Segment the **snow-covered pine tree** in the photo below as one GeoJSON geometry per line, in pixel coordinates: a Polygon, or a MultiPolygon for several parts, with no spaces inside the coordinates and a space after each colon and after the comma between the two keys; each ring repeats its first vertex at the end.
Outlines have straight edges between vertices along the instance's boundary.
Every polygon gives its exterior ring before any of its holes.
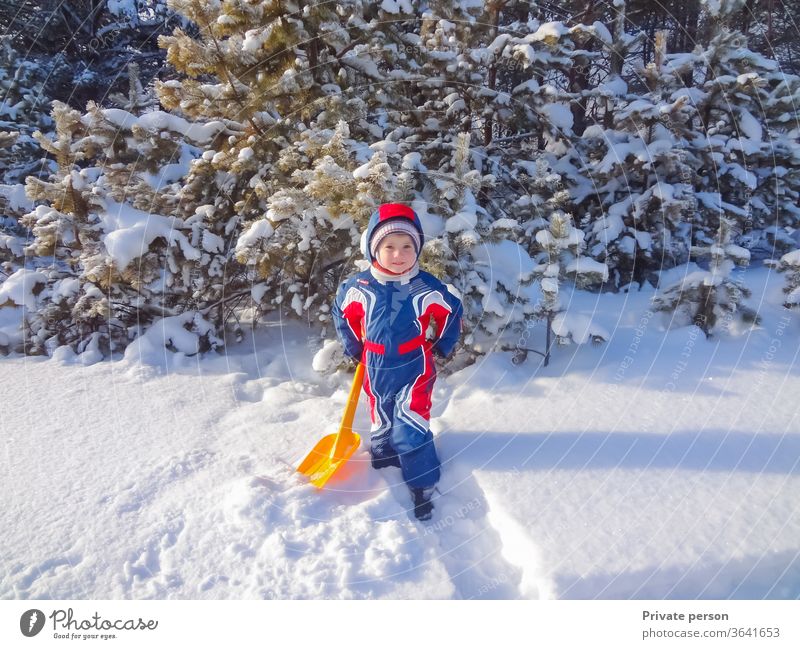
{"type": "Polygon", "coordinates": [[[283,304],[295,315],[324,326],[329,320],[330,304],[342,278],[353,270],[352,262],[360,258],[359,237],[371,213],[391,194],[394,178],[383,151],[361,151],[358,157],[353,153],[356,143],[351,140],[347,122],[340,121],[335,129],[310,128],[302,132],[294,143],[283,151],[275,166],[288,175],[285,186],[266,197],[267,216],[250,224],[239,238],[236,247],[236,256],[240,262],[254,269],[257,285],[253,290],[258,296],[262,311],[283,304]]]}
{"type": "MultiPolygon", "coordinates": [[[[172,157],[185,161],[183,140],[193,125],[161,112],[151,112],[139,118],[119,109],[101,109],[92,103],[86,116],[56,101],[53,109],[57,138],[36,134],[43,148],[55,158],[58,170],[49,181],[28,177],[28,198],[41,204],[22,219],[34,238],[26,250],[42,284],[35,294],[35,310],[31,298],[24,293],[25,305],[25,352],[49,353],[61,345],[70,345],[77,353],[89,352],[93,361],[123,347],[143,332],[156,318],[182,313],[195,306],[191,271],[203,258],[204,241],[184,221],[154,212],[174,203],[174,198],[159,202],[167,175],[183,176],[186,163],[166,164],[172,157]]],[[[199,313],[185,328],[197,331],[200,348],[219,344],[199,313]]],[[[205,132],[218,133],[219,127],[206,127],[205,132]]]]}
{"type": "Polygon", "coordinates": [[[778,61],[786,74],[800,75],[800,68],[798,56],[800,52],[800,45],[797,38],[797,17],[800,13],[800,2],[796,0],[783,0],[779,2],[769,0],[762,2],[746,2],[740,10],[732,15],[732,26],[743,33],[747,39],[749,47],[755,51],[778,61]]]}
{"type": "Polygon", "coordinates": [[[131,62],[137,63],[148,83],[163,66],[163,57],[157,49],[156,35],[169,30],[180,21],[166,8],[166,0],[61,0],[57,2],[34,0],[17,0],[0,4],[0,32],[10,36],[17,51],[24,53],[24,58],[44,70],[49,96],[81,108],[90,100],[99,100],[115,89],[126,89],[126,65],[131,62]]]}
{"type": "Polygon", "coordinates": [[[709,337],[716,333],[729,331],[734,321],[748,325],[760,322],[756,312],[743,303],[743,299],[750,296],[750,292],[739,279],[730,276],[736,264],[746,266],[750,259],[750,252],[734,243],[734,227],[724,216],[720,221],[717,239],[707,246],[694,246],[691,251],[693,258],[710,257],[709,270],[698,269],[686,274],[672,284],[663,287],[653,299],[653,310],[671,313],[671,322],[676,326],[696,325],[709,337]]]}
{"type": "MultiPolygon", "coordinates": [[[[18,184],[8,186],[0,184],[0,283],[12,272],[21,266],[24,260],[24,248],[26,243],[27,231],[20,223],[18,215],[23,215],[33,209],[33,205],[26,196],[23,185],[18,184]]],[[[0,135],[0,149],[3,145],[4,136],[0,135]]]]}
{"type": "Polygon", "coordinates": [[[763,89],[776,64],[748,50],[743,35],[727,29],[719,22],[715,35],[701,56],[705,69],[702,93],[696,98],[698,114],[704,134],[697,138],[692,147],[701,158],[700,182],[696,192],[700,205],[692,242],[699,245],[707,245],[717,238],[720,221],[725,218],[738,237],[758,238],[753,230],[768,227],[775,218],[768,206],[774,205],[775,169],[772,158],[776,150],[764,137],[767,125],[762,107],[767,96],[763,89]]]}
{"type": "MultiPolygon", "coordinates": [[[[536,231],[536,241],[543,252],[541,262],[539,266],[540,282],[543,298],[539,306],[537,316],[546,320],[547,342],[545,352],[545,367],[548,363],[550,352],[550,334],[555,316],[561,312],[560,283],[565,274],[564,264],[561,259],[562,255],[568,255],[572,258],[566,263],[573,263],[578,257],[583,244],[583,233],[572,226],[571,219],[567,214],[559,211],[551,214],[547,222],[549,227],[536,231]]],[[[563,343],[566,337],[560,334],[556,339],[563,343]]]]}
{"type": "MultiPolygon", "coordinates": [[[[22,224],[31,231],[33,239],[26,251],[26,255],[33,257],[38,268],[37,287],[32,296],[26,293],[4,305],[23,307],[24,352],[32,354],[43,354],[61,344],[98,345],[103,335],[108,343],[108,301],[98,287],[82,287],[79,279],[82,255],[94,255],[99,251],[101,230],[97,215],[100,207],[97,197],[91,190],[91,171],[80,168],[77,163],[86,157],[81,145],[86,132],[79,113],[60,102],[54,102],[52,115],[56,128],[56,137],[50,138],[37,131],[34,135],[44,149],[56,159],[57,172],[47,181],[31,176],[26,179],[26,191],[30,200],[41,204],[22,218],[22,224]]],[[[14,283],[19,279],[19,274],[29,272],[21,269],[6,281],[14,283]]]]}
{"type": "Polygon", "coordinates": [[[48,133],[52,131],[53,123],[49,115],[50,103],[45,86],[49,70],[36,62],[26,59],[14,48],[12,35],[8,34],[0,36],[0,246],[1,282],[20,267],[23,261],[27,232],[19,220],[34,207],[25,194],[25,177],[31,175],[45,177],[53,168],[42,160],[42,151],[32,134],[37,131],[48,133]]]}
{"type": "MultiPolygon", "coordinates": [[[[415,92],[406,99],[407,114],[403,116],[406,124],[414,124],[415,134],[423,148],[440,146],[455,137],[459,133],[470,133],[477,125],[473,120],[481,118],[481,94],[486,78],[483,61],[473,59],[477,47],[482,45],[486,24],[480,20],[484,8],[478,3],[462,0],[455,2],[434,0],[420,7],[419,35],[411,33],[418,41],[417,55],[409,62],[419,65],[414,83],[415,92]]],[[[427,157],[423,152],[423,163],[427,157]]]]}
{"type": "Polygon", "coordinates": [[[29,176],[26,180],[26,191],[30,199],[37,202],[49,202],[51,206],[42,205],[25,217],[24,224],[31,229],[34,239],[29,252],[40,257],[50,257],[63,262],[69,267],[75,267],[79,256],[83,250],[96,244],[98,237],[93,234],[100,229],[90,224],[90,213],[96,205],[96,200],[89,189],[86,176],[81,174],[77,163],[85,159],[86,153],[83,146],[87,132],[79,112],[60,102],[54,102],[52,115],[55,123],[55,137],[51,138],[38,131],[33,135],[44,150],[56,159],[57,171],[48,182],[29,176]]]}
{"type": "Polygon", "coordinates": [[[551,347],[551,334],[555,334],[558,344],[583,343],[590,339],[595,343],[607,339],[607,335],[585,318],[568,314],[563,311],[560,297],[563,284],[567,282],[578,288],[596,287],[608,280],[608,267],[582,254],[585,248],[584,233],[574,225],[571,215],[566,211],[570,206],[570,196],[560,176],[554,173],[542,155],[534,164],[528,164],[520,180],[530,191],[529,198],[517,200],[516,213],[528,211],[532,218],[521,224],[522,233],[520,240],[531,253],[535,262],[534,275],[539,281],[541,295],[530,312],[530,320],[545,320],[545,337],[544,366],[549,363],[551,347]],[[581,331],[577,331],[575,324],[580,324],[581,331]]]}
{"type": "Polygon", "coordinates": [[[583,344],[587,342],[598,343],[607,341],[610,335],[601,327],[595,324],[589,316],[561,311],[561,305],[558,295],[558,286],[564,274],[580,289],[583,281],[595,283],[607,279],[608,271],[606,266],[588,257],[580,255],[583,233],[571,225],[571,217],[561,212],[554,212],[550,219],[548,230],[540,230],[537,234],[537,240],[547,255],[542,273],[542,291],[545,296],[539,316],[546,318],[548,325],[548,338],[546,364],[549,353],[549,331],[552,330],[558,343],[562,345],[570,343],[583,344]]]}
{"type": "Polygon", "coordinates": [[[630,95],[623,90],[628,84],[617,75],[611,75],[600,87],[606,102],[603,123],[590,125],[576,143],[576,151],[581,162],[579,179],[585,177],[590,183],[574,184],[578,213],[588,215],[583,224],[588,230],[588,248],[590,256],[607,264],[612,274],[612,286],[617,289],[634,281],[641,286],[645,280],[654,278],[657,271],[687,262],[689,250],[689,237],[697,205],[693,193],[697,161],[687,149],[687,143],[696,135],[687,128],[694,114],[689,94],[681,88],[686,66],[681,55],[668,55],[666,51],[666,32],[659,32],[656,37],[654,61],[637,72],[645,86],[643,95],[630,95]]]}
{"type": "Polygon", "coordinates": [[[217,313],[211,313],[211,299],[222,291],[207,284],[209,279],[221,286],[229,252],[221,239],[205,227],[208,208],[196,207],[194,214],[187,214],[180,209],[182,182],[191,164],[206,147],[229,136],[224,123],[195,124],[161,111],[151,111],[138,116],[120,109],[103,109],[91,102],[83,119],[89,133],[89,140],[102,155],[98,161],[102,171],[95,184],[95,191],[102,197],[105,212],[102,216],[104,246],[100,255],[84,259],[84,276],[94,282],[106,276],[109,290],[115,290],[114,306],[122,312],[118,316],[130,328],[135,323],[141,327],[129,330],[130,337],[139,336],[156,317],[176,315],[189,311],[200,312],[212,321],[217,321],[217,313]]]}
{"type": "MultiPolygon", "coordinates": [[[[731,277],[734,267],[749,264],[751,251],[738,244],[747,243],[750,248],[771,229],[774,238],[779,231],[774,220],[782,192],[776,192],[775,177],[781,168],[773,158],[777,150],[764,137],[768,125],[763,108],[769,93],[765,90],[777,64],[747,49],[742,34],[726,29],[726,21],[741,4],[734,1],[708,5],[714,21],[713,35],[707,49],[694,53],[704,72],[704,80],[700,89],[693,94],[702,131],[689,141],[688,148],[700,162],[695,196],[698,200],[698,211],[693,223],[691,259],[710,258],[709,269],[692,272],[662,290],[655,300],[655,307],[660,310],[677,309],[678,324],[695,323],[708,336],[728,328],[734,320],[750,323],[756,320],[755,314],[743,305],[742,300],[747,294],[742,282],[731,277]]],[[[784,151],[790,151],[792,147],[779,147],[784,151]]]]}
{"type": "Polygon", "coordinates": [[[0,137],[0,184],[14,185],[24,182],[25,176],[36,172],[41,163],[41,151],[33,136],[34,131],[50,132],[53,124],[49,116],[50,109],[49,100],[45,91],[47,72],[35,63],[24,59],[13,47],[11,36],[0,36],[0,137]]]}
{"type": "MultiPolygon", "coordinates": [[[[755,256],[777,259],[795,246],[797,242],[788,234],[800,227],[800,115],[797,110],[800,100],[800,76],[786,73],[780,68],[759,72],[763,82],[760,88],[758,121],[763,123],[761,132],[767,149],[758,156],[754,156],[752,172],[757,184],[750,194],[747,208],[751,216],[747,225],[753,229],[741,239],[741,244],[751,250],[755,256]]],[[[752,119],[746,122],[751,131],[750,136],[743,132],[743,136],[754,140],[759,134],[759,129],[752,119]]]]}
{"type": "MultiPolygon", "coordinates": [[[[385,122],[399,125],[388,132],[387,140],[396,145],[391,159],[399,160],[398,188],[404,200],[412,202],[426,224],[430,242],[423,254],[422,265],[456,287],[465,305],[465,343],[471,354],[489,349],[502,333],[523,327],[530,310],[527,284],[531,283],[533,264],[527,252],[515,242],[515,225],[500,208],[501,196],[495,194],[496,175],[503,172],[503,155],[509,153],[505,142],[493,147],[493,140],[500,134],[532,131],[531,117],[541,120],[541,115],[520,109],[526,98],[517,103],[512,95],[512,81],[529,74],[512,55],[512,32],[526,34],[530,29],[528,10],[517,3],[460,3],[430,3],[420,8],[418,27],[412,22],[402,23],[407,32],[396,42],[407,45],[399,50],[395,87],[413,84],[413,91],[398,97],[391,111],[386,111],[385,122]]],[[[505,161],[514,160],[511,152],[505,161]]]]}
{"type": "Polygon", "coordinates": [[[783,255],[780,260],[779,271],[786,273],[786,284],[784,288],[786,295],[784,302],[786,308],[796,310],[800,308],[800,249],[796,249],[783,255]]]}
{"type": "Polygon", "coordinates": [[[351,173],[368,159],[356,152],[369,137],[365,105],[349,82],[380,76],[370,56],[360,2],[289,4],[274,2],[213,4],[197,0],[174,0],[170,5],[199,26],[196,38],[181,30],[159,40],[182,78],[156,84],[163,105],[194,120],[223,122],[229,134],[192,164],[178,196],[181,215],[188,220],[201,211],[208,238],[221,243],[229,255],[222,275],[208,275],[202,264],[199,270],[206,288],[197,298],[220,306],[222,321],[232,307],[251,295],[262,312],[283,305],[289,313],[316,316],[332,299],[330,281],[320,281],[342,262],[343,249],[352,244],[352,225],[372,198],[363,192],[351,173]],[[339,121],[346,121],[353,137],[337,128],[339,121]],[[361,192],[357,196],[345,195],[350,190],[361,192]]]}
{"type": "Polygon", "coordinates": [[[456,288],[464,305],[464,343],[471,354],[484,352],[495,343],[499,334],[513,323],[522,321],[525,316],[514,306],[524,301],[520,295],[520,285],[531,282],[528,256],[509,238],[508,223],[495,219],[493,213],[480,205],[476,197],[494,183],[494,176],[483,176],[475,167],[469,132],[457,134],[450,158],[447,162],[442,161],[429,181],[434,185],[435,207],[441,224],[422,256],[421,265],[456,288]]]}
{"type": "Polygon", "coordinates": [[[716,237],[719,220],[724,217],[734,229],[735,240],[762,256],[785,252],[791,244],[783,229],[796,227],[798,211],[796,204],[798,131],[796,114],[797,78],[784,74],[777,62],[748,49],[744,35],[735,29],[743,0],[724,0],[705,3],[706,18],[711,26],[711,37],[707,47],[695,53],[703,80],[701,90],[695,94],[702,133],[693,144],[693,148],[702,159],[702,179],[697,194],[701,204],[701,217],[695,230],[694,242],[705,246],[716,237]]]}
{"type": "MultiPolygon", "coordinates": [[[[536,319],[546,319],[547,348],[558,306],[556,299],[559,280],[578,281],[582,286],[601,285],[607,278],[606,267],[596,263],[590,268],[576,259],[568,270],[564,253],[550,252],[564,263],[564,267],[540,261],[539,267],[532,259],[548,255],[536,240],[538,232],[542,238],[550,231],[551,217],[561,233],[561,217],[573,210],[570,188],[584,186],[573,155],[573,102],[578,101],[582,111],[588,95],[573,93],[570,88],[570,79],[578,66],[584,69],[600,57],[600,48],[592,52],[583,47],[589,41],[605,42],[611,39],[602,24],[568,26],[560,22],[543,23],[519,11],[520,7],[511,7],[509,14],[517,19],[506,24],[488,48],[496,65],[497,90],[506,97],[507,109],[495,111],[493,119],[498,132],[485,151],[497,176],[496,203],[489,207],[499,218],[491,225],[493,234],[503,236],[504,245],[515,244],[504,256],[506,260],[518,260],[525,270],[513,286],[513,300],[497,291],[502,303],[512,304],[515,316],[504,323],[506,346],[513,332],[515,340],[528,341],[536,319]],[[537,275],[541,281],[541,292],[529,284],[537,275]],[[557,268],[556,279],[546,275],[544,270],[557,268]]],[[[569,230],[579,234],[583,235],[570,225],[569,230]]]]}

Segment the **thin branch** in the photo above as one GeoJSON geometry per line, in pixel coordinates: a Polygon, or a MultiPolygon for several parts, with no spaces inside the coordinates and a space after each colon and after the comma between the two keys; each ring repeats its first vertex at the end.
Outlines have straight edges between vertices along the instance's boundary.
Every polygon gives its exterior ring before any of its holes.
{"type": "Polygon", "coordinates": [[[226,296],[214,303],[203,308],[198,310],[199,314],[205,315],[212,309],[218,306],[225,304],[231,300],[240,298],[251,294],[251,289],[245,290],[230,294],[226,296]]]}

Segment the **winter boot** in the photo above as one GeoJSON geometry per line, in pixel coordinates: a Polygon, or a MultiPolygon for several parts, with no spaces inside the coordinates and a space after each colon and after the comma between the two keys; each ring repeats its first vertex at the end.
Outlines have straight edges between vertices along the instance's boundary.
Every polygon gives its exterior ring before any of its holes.
{"type": "Polygon", "coordinates": [[[400,468],[401,464],[398,456],[394,450],[390,450],[386,455],[378,453],[375,453],[374,449],[371,449],[370,452],[372,468],[379,469],[391,466],[394,466],[400,468]]]}
{"type": "Polygon", "coordinates": [[[421,521],[430,520],[432,516],[433,504],[431,500],[434,488],[430,487],[428,488],[412,488],[411,491],[414,504],[414,513],[416,518],[421,521]]]}

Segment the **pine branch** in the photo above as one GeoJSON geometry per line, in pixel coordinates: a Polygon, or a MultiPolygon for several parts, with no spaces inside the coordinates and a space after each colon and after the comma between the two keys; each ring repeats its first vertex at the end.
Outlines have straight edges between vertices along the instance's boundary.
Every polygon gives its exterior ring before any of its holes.
{"type": "Polygon", "coordinates": [[[244,114],[247,115],[247,120],[254,130],[256,134],[263,137],[264,134],[255,122],[246,107],[239,93],[229,68],[225,61],[220,45],[210,26],[210,22],[206,16],[206,29],[219,57],[219,62],[222,68],[234,95],[234,99],[244,114]]]}

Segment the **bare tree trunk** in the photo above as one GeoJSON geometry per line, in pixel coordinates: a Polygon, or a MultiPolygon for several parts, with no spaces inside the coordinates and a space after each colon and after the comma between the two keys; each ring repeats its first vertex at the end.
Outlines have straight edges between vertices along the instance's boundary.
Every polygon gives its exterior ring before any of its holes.
{"type": "Polygon", "coordinates": [[[772,43],[773,39],[773,0],[767,0],[767,11],[768,15],[767,17],[768,21],[767,36],[767,41],[772,43]]]}
{"type": "Polygon", "coordinates": [[[552,325],[553,317],[552,313],[548,312],[547,318],[546,329],[546,344],[544,358],[544,367],[547,367],[549,364],[551,349],[552,325]]]}
{"type": "MultiPolygon", "coordinates": [[[[487,4],[487,9],[490,15],[491,31],[492,41],[497,36],[499,21],[499,17],[501,9],[505,3],[495,1],[487,4]]],[[[492,59],[488,72],[487,84],[489,89],[493,91],[496,89],[496,82],[497,72],[496,61],[492,59]]],[[[484,146],[488,146],[492,139],[493,121],[492,117],[487,116],[484,126],[484,146]]]]}
{"type": "MultiPolygon", "coordinates": [[[[573,116],[573,132],[580,137],[585,129],[587,121],[587,107],[582,94],[589,86],[589,61],[585,66],[581,66],[574,58],[569,74],[569,91],[579,96],[572,103],[570,109],[573,116]]],[[[576,15],[572,22],[588,24],[593,21],[595,4],[594,0],[588,0],[585,9],[580,15],[576,15]]]]}
{"type": "MultiPolygon", "coordinates": [[[[626,11],[626,6],[624,3],[617,11],[614,21],[613,39],[610,60],[610,69],[609,78],[613,79],[621,77],[624,60],[624,52],[621,50],[624,33],[624,27],[626,11]]],[[[607,98],[603,120],[604,128],[608,129],[612,127],[614,118],[613,106],[614,98],[607,98]]]]}
{"type": "MultiPolygon", "coordinates": [[[[698,0],[686,0],[686,9],[685,16],[683,46],[680,51],[689,52],[693,50],[697,43],[699,13],[698,0]]],[[[689,88],[693,86],[693,71],[691,67],[682,75],[682,80],[685,87],[689,88]]]]}

